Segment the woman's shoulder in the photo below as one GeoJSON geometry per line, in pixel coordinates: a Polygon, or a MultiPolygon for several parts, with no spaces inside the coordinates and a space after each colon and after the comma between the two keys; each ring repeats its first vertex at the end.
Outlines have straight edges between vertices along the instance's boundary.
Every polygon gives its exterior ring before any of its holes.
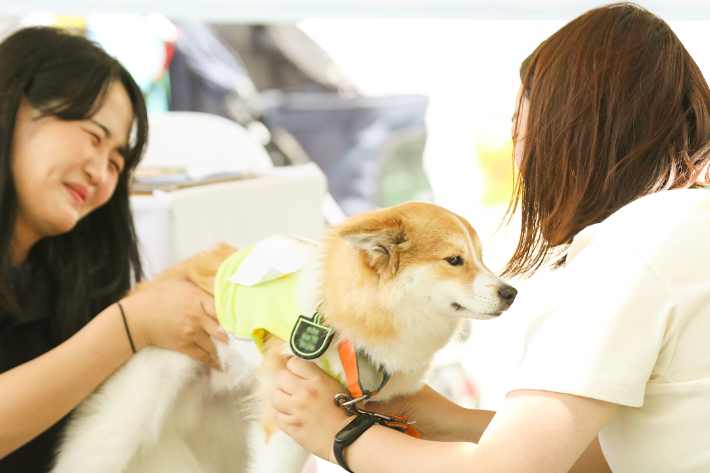
{"type": "Polygon", "coordinates": [[[643,228],[673,224],[687,219],[698,220],[710,215],[710,189],[677,189],[655,193],[640,198],[623,207],[608,218],[603,224],[611,230],[618,228],[628,230],[628,226],[639,225],[643,228]]]}
{"type": "Polygon", "coordinates": [[[625,206],[600,223],[587,227],[574,238],[572,245],[588,244],[594,241],[612,239],[634,246],[638,243],[660,241],[677,238],[684,238],[694,233],[699,234],[710,235],[710,189],[680,189],[660,192],[642,197],[625,206]]]}
{"type": "Polygon", "coordinates": [[[701,267],[705,265],[710,272],[710,252],[707,248],[707,242],[710,235],[710,190],[702,189],[683,189],[659,192],[640,198],[617,211],[603,222],[586,228],[575,237],[568,251],[568,262],[587,249],[593,247],[611,247],[624,249],[633,252],[645,261],[651,267],[665,270],[670,267],[686,266],[701,267]]]}
{"type": "Polygon", "coordinates": [[[710,188],[699,188],[697,189],[679,189],[657,192],[640,198],[625,206],[612,216],[628,213],[644,213],[650,211],[660,211],[677,213],[681,210],[687,209],[688,210],[710,210],[710,188]]]}

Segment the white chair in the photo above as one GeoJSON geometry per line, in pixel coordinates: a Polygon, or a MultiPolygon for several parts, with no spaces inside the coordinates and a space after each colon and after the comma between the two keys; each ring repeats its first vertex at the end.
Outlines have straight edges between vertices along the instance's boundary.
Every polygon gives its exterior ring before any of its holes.
{"type": "Polygon", "coordinates": [[[242,126],[228,119],[216,115],[198,112],[179,112],[175,111],[149,115],[150,124],[148,147],[140,167],[185,167],[190,178],[197,179],[224,173],[240,173],[262,175],[270,173],[273,168],[272,161],[263,146],[242,126]]]}
{"type": "Polygon", "coordinates": [[[294,233],[313,240],[319,239],[326,224],[322,209],[327,191],[326,177],[315,163],[274,168],[266,149],[240,125],[222,117],[196,112],[169,112],[150,116],[149,146],[141,166],[185,167],[193,180],[224,173],[250,173],[257,177],[218,182],[170,191],[154,191],[149,195],[131,195],[131,203],[136,231],[147,276],[158,274],[169,266],[217,243],[223,241],[240,248],[276,233],[294,233]]]}

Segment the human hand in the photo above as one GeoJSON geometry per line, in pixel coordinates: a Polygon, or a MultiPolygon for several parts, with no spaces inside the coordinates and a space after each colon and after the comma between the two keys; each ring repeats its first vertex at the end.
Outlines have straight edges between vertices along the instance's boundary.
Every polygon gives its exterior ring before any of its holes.
{"type": "Polygon", "coordinates": [[[426,384],[418,392],[408,395],[399,396],[383,402],[368,402],[363,408],[383,414],[390,413],[403,416],[407,416],[409,421],[415,421],[414,426],[418,431],[423,439],[441,441],[461,441],[477,443],[495,412],[472,409],[467,409],[451,401],[426,384]]]}
{"type": "Polygon", "coordinates": [[[177,278],[167,278],[154,282],[144,290],[133,293],[121,301],[127,320],[131,335],[137,350],[148,344],[181,352],[216,369],[220,369],[219,364],[216,360],[217,352],[212,337],[227,343],[229,338],[220,328],[217,318],[213,296],[189,281],[177,278]]]}
{"type": "Polygon", "coordinates": [[[450,402],[444,397],[425,384],[420,390],[414,393],[395,397],[384,401],[369,401],[362,408],[382,414],[394,414],[400,416],[406,416],[410,422],[415,422],[414,426],[424,439],[433,440],[442,440],[442,417],[441,412],[444,405],[450,402]]]}
{"type": "Polygon", "coordinates": [[[354,418],[346,415],[344,410],[336,406],[333,401],[335,395],[344,391],[343,387],[313,363],[293,356],[287,363],[287,369],[276,373],[276,387],[270,398],[271,404],[275,410],[274,419],[278,427],[305,448],[317,456],[334,463],[333,444],[335,435],[354,418]]]}

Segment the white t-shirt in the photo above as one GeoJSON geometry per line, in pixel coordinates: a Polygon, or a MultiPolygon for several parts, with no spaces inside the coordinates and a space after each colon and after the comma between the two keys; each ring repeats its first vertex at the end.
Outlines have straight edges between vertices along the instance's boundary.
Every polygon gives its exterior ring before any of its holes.
{"type": "Polygon", "coordinates": [[[573,239],[557,292],[555,307],[536,318],[528,330],[525,349],[512,389],[535,389],[572,394],[621,404],[599,435],[602,449],[611,468],[616,473],[710,472],[710,190],[674,190],[657,193],[637,200],[616,212],[603,222],[586,228],[573,239]]]}

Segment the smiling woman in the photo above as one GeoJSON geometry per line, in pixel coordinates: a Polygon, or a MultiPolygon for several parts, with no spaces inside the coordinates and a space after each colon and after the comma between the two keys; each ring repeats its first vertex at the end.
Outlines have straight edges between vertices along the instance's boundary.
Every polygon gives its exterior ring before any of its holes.
{"type": "Polygon", "coordinates": [[[65,416],[138,349],[150,344],[177,350],[215,367],[213,336],[226,341],[215,318],[213,298],[178,275],[137,294],[125,296],[134,281],[140,281],[142,273],[129,205],[128,177],[139,161],[146,145],[147,117],[142,93],[124,66],[87,39],[51,28],[29,28],[17,31],[0,45],[0,170],[0,393],[0,472],[48,472],[57,439],[65,416]]]}
{"type": "Polygon", "coordinates": [[[0,230],[0,306],[3,310],[0,316],[20,311],[12,270],[26,263],[36,266],[34,260],[44,260],[60,286],[56,288],[58,319],[54,326],[59,339],[65,339],[117,297],[106,293],[97,300],[98,284],[108,284],[121,292],[127,290],[132,279],[140,279],[141,269],[131,223],[127,189],[128,175],[142,155],[147,135],[147,120],[142,94],[127,71],[105,52],[83,38],[63,33],[53,28],[27,28],[9,37],[0,46],[3,67],[0,71],[0,120],[13,126],[3,126],[0,135],[0,211],[4,224],[0,230]],[[107,182],[98,187],[84,171],[91,171],[99,161],[118,157],[100,157],[104,150],[94,144],[103,132],[90,122],[102,118],[114,127],[122,149],[128,145],[123,173],[113,177],[114,183],[109,186],[105,176],[97,177],[107,182]],[[135,122],[135,141],[129,145],[127,137],[135,122]],[[93,199],[101,197],[103,206],[87,202],[90,193],[93,199]],[[112,260],[108,268],[95,265],[105,258],[112,260]],[[114,248],[111,256],[101,256],[107,246],[114,248]],[[92,271],[96,281],[84,280],[92,271]],[[78,205],[75,196],[86,202],[78,205]],[[57,239],[43,238],[59,235],[57,239]]]}
{"type": "Polygon", "coordinates": [[[44,116],[25,99],[20,103],[15,131],[12,164],[13,177],[18,191],[18,213],[13,244],[13,255],[15,262],[24,261],[30,248],[38,241],[45,237],[68,232],[84,217],[107,202],[114,192],[125,164],[124,156],[127,145],[132,115],[132,104],[124,86],[114,81],[109,87],[103,104],[91,119],[66,121],[53,116],[44,116]]]}

